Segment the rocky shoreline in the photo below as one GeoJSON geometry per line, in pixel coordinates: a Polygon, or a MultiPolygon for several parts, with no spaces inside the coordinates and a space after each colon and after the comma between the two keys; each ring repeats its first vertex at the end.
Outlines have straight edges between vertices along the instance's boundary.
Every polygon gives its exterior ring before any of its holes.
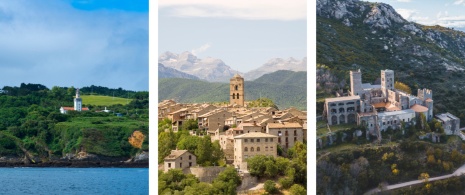
{"type": "Polygon", "coordinates": [[[0,157],[0,167],[60,167],[81,168],[104,167],[133,168],[149,168],[149,158],[148,152],[142,152],[134,157],[129,159],[122,157],[110,157],[100,156],[92,154],[83,153],[73,154],[67,154],[63,157],[59,158],[53,158],[44,160],[37,158],[25,156],[24,157],[10,156],[6,156],[0,157]]]}

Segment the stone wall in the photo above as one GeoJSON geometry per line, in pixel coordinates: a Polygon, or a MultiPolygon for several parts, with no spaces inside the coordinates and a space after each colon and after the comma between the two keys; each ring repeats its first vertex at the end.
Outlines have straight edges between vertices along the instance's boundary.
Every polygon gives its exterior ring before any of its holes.
{"type": "Polygon", "coordinates": [[[194,175],[202,182],[212,183],[214,179],[218,176],[220,172],[224,171],[226,168],[227,167],[222,167],[216,166],[214,167],[192,167],[184,169],[183,168],[183,173],[186,174],[192,174],[194,175]]]}
{"type": "Polygon", "coordinates": [[[237,186],[237,192],[246,191],[252,187],[254,187],[258,182],[257,177],[254,177],[252,176],[248,173],[244,173],[240,175],[241,177],[241,184],[238,188],[237,186]]]}

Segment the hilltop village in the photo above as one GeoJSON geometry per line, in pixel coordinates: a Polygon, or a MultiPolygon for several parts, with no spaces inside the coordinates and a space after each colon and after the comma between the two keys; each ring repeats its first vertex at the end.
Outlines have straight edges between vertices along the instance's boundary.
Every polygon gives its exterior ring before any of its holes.
{"type": "MultiPolygon", "coordinates": [[[[169,121],[169,125],[163,127],[160,131],[177,133],[182,130],[188,131],[190,136],[203,137],[209,136],[211,143],[218,143],[223,155],[221,160],[225,162],[220,169],[227,167],[232,167],[239,172],[242,179],[242,184],[238,189],[253,185],[258,181],[248,166],[248,159],[261,155],[274,158],[278,158],[278,153],[285,153],[299,142],[301,144],[306,142],[307,124],[307,116],[306,111],[301,111],[294,108],[279,110],[273,107],[249,107],[244,98],[244,78],[237,74],[230,79],[229,104],[198,103],[190,104],[178,103],[172,100],[164,100],[158,104],[158,121],[169,121]]],[[[178,143],[175,149],[170,151],[158,168],[166,173],[171,169],[181,169],[185,174],[192,173],[202,181],[210,181],[219,174],[219,170],[212,167],[199,167],[197,162],[199,157],[186,149],[182,150],[178,148],[178,143]]]]}

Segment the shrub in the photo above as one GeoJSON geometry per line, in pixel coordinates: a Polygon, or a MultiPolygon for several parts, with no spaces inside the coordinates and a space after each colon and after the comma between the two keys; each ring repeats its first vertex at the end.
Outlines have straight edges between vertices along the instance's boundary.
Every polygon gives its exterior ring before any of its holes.
{"type": "Polygon", "coordinates": [[[271,180],[267,180],[264,184],[264,187],[265,191],[271,194],[273,194],[277,192],[277,189],[275,185],[275,182],[271,180]]]}
{"type": "Polygon", "coordinates": [[[305,188],[300,185],[296,184],[294,184],[290,189],[290,191],[291,195],[306,195],[307,193],[305,188]]]}

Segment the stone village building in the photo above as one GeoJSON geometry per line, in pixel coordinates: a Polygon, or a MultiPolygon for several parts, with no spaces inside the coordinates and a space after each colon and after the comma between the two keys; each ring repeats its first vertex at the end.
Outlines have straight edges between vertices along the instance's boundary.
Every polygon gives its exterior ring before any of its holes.
{"type": "Polygon", "coordinates": [[[297,141],[302,142],[303,142],[304,139],[303,126],[298,123],[291,123],[282,122],[278,123],[269,123],[266,128],[266,133],[269,134],[277,136],[277,142],[282,148],[286,150],[289,148],[293,147],[297,141]]]}
{"type": "Polygon", "coordinates": [[[175,169],[177,168],[182,169],[195,166],[197,165],[196,160],[196,156],[186,150],[181,150],[175,149],[177,150],[172,150],[170,154],[164,158],[164,172],[166,172],[171,169],[175,169]]]}
{"type": "Polygon", "coordinates": [[[247,170],[247,159],[257,155],[263,155],[277,157],[277,136],[265,133],[257,132],[253,132],[235,136],[234,137],[234,167],[243,170],[247,170]]]}

